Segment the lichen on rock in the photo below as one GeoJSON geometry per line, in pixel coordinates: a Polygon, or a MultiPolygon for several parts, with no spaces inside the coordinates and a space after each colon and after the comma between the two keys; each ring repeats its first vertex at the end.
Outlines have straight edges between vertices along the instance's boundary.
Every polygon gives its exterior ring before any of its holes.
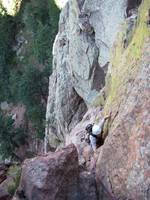
{"type": "MultiPolygon", "coordinates": [[[[149,116],[150,104],[149,100],[150,88],[149,89],[150,57],[149,53],[150,47],[150,30],[147,21],[149,16],[150,0],[138,1],[132,5],[133,1],[97,1],[80,0],[76,1],[69,1],[60,16],[59,31],[55,41],[53,50],[54,62],[54,71],[50,78],[49,97],[47,109],[48,133],[50,145],[57,147],[61,145],[67,145],[73,142],[77,148],[79,156],[79,164],[91,171],[92,160],[96,157],[96,184],[100,199],[103,193],[107,193],[109,197],[116,199],[137,199],[141,200],[150,198],[149,159],[149,116]],[[99,148],[95,154],[92,153],[90,147],[85,142],[81,142],[82,137],[85,132],[85,126],[89,123],[93,123],[101,119],[103,115],[107,114],[111,111],[112,114],[111,119],[105,126],[104,135],[105,140],[104,145],[99,148]],[[105,71],[104,67],[109,66],[105,80],[105,71]]],[[[86,179],[82,176],[81,181],[86,179]]]]}
{"type": "Polygon", "coordinates": [[[120,38],[115,45],[112,58],[112,61],[109,67],[109,72],[110,78],[108,88],[108,95],[106,100],[105,111],[112,110],[112,122],[109,128],[109,135],[105,141],[105,145],[101,148],[101,152],[97,164],[97,175],[99,178],[112,193],[116,198],[123,199],[150,199],[149,192],[150,178],[145,174],[148,174],[150,169],[149,166],[149,159],[147,156],[149,153],[149,116],[148,112],[150,103],[149,100],[149,96],[150,86],[149,88],[150,58],[149,50],[150,42],[149,38],[150,36],[150,31],[146,23],[148,13],[148,9],[150,6],[150,1],[144,0],[140,7],[136,26],[131,40],[126,50],[123,45],[123,34],[118,35],[120,38]]]}

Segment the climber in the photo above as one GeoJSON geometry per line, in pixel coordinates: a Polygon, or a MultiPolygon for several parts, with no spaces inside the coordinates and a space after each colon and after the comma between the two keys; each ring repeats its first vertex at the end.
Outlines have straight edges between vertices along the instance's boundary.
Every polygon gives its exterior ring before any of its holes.
{"type": "Polygon", "coordinates": [[[87,142],[88,140],[94,152],[96,150],[97,146],[97,142],[100,137],[102,141],[102,133],[105,121],[111,117],[111,112],[110,114],[102,119],[98,125],[94,124],[88,124],[85,129],[87,131],[87,135],[88,139],[86,139],[87,142]]]}

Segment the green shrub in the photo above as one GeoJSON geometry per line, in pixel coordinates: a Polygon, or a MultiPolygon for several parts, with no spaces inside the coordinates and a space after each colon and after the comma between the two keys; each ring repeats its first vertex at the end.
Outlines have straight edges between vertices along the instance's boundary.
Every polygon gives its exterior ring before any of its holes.
{"type": "MultiPolygon", "coordinates": [[[[26,47],[24,58],[23,69],[21,72],[22,74],[20,78],[18,90],[18,94],[19,100],[25,104],[27,108],[27,116],[33,124],[33,128],[35,128],[38,137],[42,138],[44,131],[44,126],[46,107],[48,92],[48,79],[52,71],[52,48],[55,36],[57,32],[58,21],[59,17],[59,11],[54,2],[55,1],[43,0],[42,2],[39,0],[32,0],[26,4],[23,14],[23,21],[25,26],[24,29],[28,38],[28,44],[26,47]]],[[[15,87],[10,90],[16,92],[16,85],[12,84],[15,87]]]]}
{"type": "Polygon", "coordinates": [[[0,113],[0,156],[1,154],[3,158],[14,157],[15,157],[15,149],[19,147],[21,145],[25,143],[25,139],[26,137],[24,130],[20,128],[14,128],[14,120],[9,116],[5,116],[1,110],[0,113]]]}
{"type": "MultiPolygon", "coordinates": [[[[44,124],[48,91],[48,79],[52,71],[52,48],[55,36],[57,32],[58,21],[59,17],[59,11],[55,4],[53,0],[32,0],[30,1],[26,1],[21,7],[20,12],[14,17],[8,16],[4,8],[0,7],[0,102],[5,101],[12,102],[16,104],[22,102],[26,107],[26,116],[28,121],[32,122],[33,126],[38,137],[42,138],[44,130],[44,124]],[[27,40],[29,44],[23,45],[23,52],[20,53],[24,58],[23,60],[19,60],[15,53],[12,49],[13,44],[14,46],[16,36],[20,30],[23,30],[23,35],[27,40]]],[[[9,137],[8,142],[2,142],[1,146],[4,152],[4,143],[6,146],[6,152],[3,154],[13,151],[13,146],[17,144],[10,145],[9,137]]],[[[17,130],[13,130],[12,133],[17,135],[17,140],[21,141],[20,140],[17,130]]],[[[11,123],[6,125],[11,127],[10,128],[12,131],[13,123],[11,123]]],[[[1,130],[5,130],[9,132],[9,130],[6,130],[6,126],[1,130]]],[[[1,135],[3,135],[5,131],[1,131],[1,135]]],[[[8,118],[6,121],[9,122],[8,118]]]]}
{"type": "Polygon", "coordinates": [[[6,12],[2,7],[0,4],[0,6],[0,46],[0,101],[2,101],[6,100],[10,98],[9,83],[9,78],[10,70],[12,69],[12,65],[14,65],[15,64],[14,53],[12,50],[11,46],[14,38],[14,34],[16,27],[16,25],[14,19],[10,16],[8,16],[6,12]]]}

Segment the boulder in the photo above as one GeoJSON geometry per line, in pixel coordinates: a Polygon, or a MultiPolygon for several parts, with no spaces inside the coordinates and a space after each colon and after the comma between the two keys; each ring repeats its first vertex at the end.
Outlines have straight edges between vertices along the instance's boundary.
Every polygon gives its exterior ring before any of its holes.
{"type": "Polygon", "coordinates": [[[16,193],[20,198],[25,198],[29,200],[43,200],[41,199],[50,200],[64,200],[69,199],[76,200],[78,199],[77,194],[77,190],[78,168],[78,157],[76,149],[74,145],[69,145],[69,146],[61,150],[54,153],[49,153],[45,156],[43,157],[39,157],[41,156],[31,159],[25,160],[24,164],[23,165],[21,181],[20,185],[16,193]]]}

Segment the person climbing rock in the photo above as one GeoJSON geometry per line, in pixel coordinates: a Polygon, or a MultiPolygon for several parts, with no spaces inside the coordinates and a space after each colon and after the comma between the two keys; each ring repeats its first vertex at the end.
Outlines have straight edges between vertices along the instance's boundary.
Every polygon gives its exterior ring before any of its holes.
{"type": "Polygon", "coordinates": [[[102,141],[102,133],[105,122],[105,121],[111,117],[111,112],[109,115],[105,117],[100,121],[98,125],[94,124],[88,124],[85,129],[87,133],[85,140],[89,143],[90,143],[91,146],[94,152],[97,148],[97,145],[98,139],[101,143],[102,141]]]}

